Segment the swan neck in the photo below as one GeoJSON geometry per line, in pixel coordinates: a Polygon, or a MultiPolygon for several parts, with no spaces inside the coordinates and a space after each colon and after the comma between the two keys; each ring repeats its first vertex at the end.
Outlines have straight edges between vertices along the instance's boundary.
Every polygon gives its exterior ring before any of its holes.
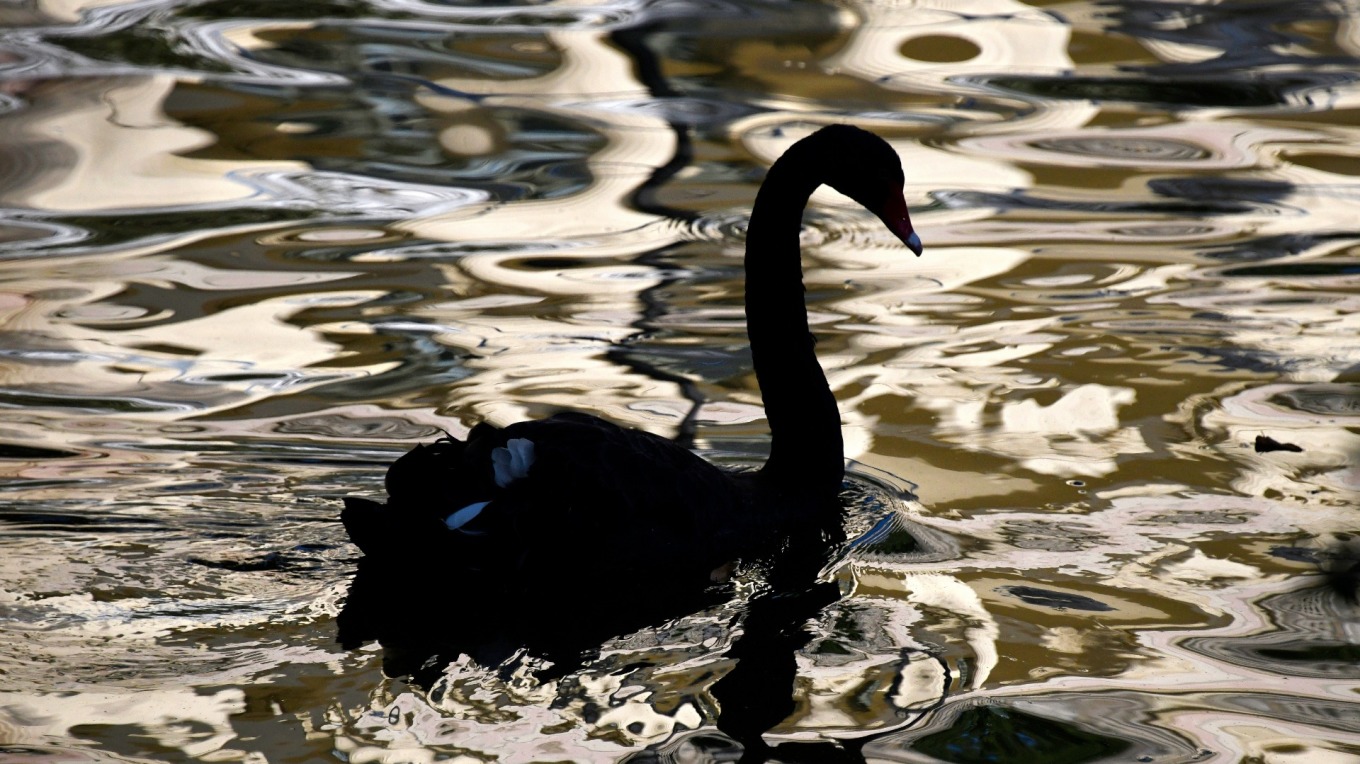
{"type": "Polygon", "coordinates": [[[821,184],[824,173],[815,153],[803,143],[796,144],[772,166],[757,195],[748,227],[746,257],[746,311],[753,364],[771,432],[771,454],[763,472],[801,491],[815,491],[818,497],[833,499],[839,491],[843,474],[843,449],[839,409],[815,353],[815,340],[810,332],[804,294],[799,238],[804,210],[813,191],[821,184]]]}

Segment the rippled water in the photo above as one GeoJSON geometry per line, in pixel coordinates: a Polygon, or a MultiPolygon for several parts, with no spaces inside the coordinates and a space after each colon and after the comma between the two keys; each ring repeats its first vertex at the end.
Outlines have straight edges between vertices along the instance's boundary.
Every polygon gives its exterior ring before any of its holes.
{"type": "MultiPolygon", "coordinates": [[[[40,0],[0,7],[0,491],[0,757],[8,761],[735,761],[741,749],[714,725],[733,706],[715,686],[760,662],[737,647],[763,628],[755,574],[726,599],[611,637],[574,672],[545,681],[527,655],[496,671],[461,659],[421,681],[383,677],[381,648],[340,649],[335,626],[358,556],[337,521],[340,495],[381,496],[384,465],[420,439],[571,407],[672,435],[697,401],[698,447],[718,460],[750,464],[764,452],[764,421],[745,349],[739,262],[746,214],[765,167],[793,140],[825,122],[851,121],[887,136],[902,156],[925,257],[915,259],[845,198],[821,191],[806,219],[805,265],[818,347],[845,418],[853,531],[879,527],[827,574],[842,596],[793,617],[792,665],[792,690],[770,689],[767,738],[778,761],[1351,761],[1360,759],[1360,610],[1337,594],[1360,550],[1360,331],[1360,15],[1351,3],[970,2],[687,2],[539,3],[40,0]]],[[[433,613],[457,614],[457,585],[422,580],[433,613]]]]}

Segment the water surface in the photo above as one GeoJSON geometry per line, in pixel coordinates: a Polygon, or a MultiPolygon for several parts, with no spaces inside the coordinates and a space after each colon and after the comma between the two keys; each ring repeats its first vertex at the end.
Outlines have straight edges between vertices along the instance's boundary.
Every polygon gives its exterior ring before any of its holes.
{"type": "MultiPolygon", "coordinates": [[[[812,609],[794,643],[792,689],[766,737],[779,761],[1348,761],[1360,756],[1360,612],[1324,584],[1359,555],[1360,182],[1360,29],[1348,4],[742,2],[472,3],[406,1],[254,3],[48,0],[0,9],[0,647],[0,751],[15,761],[735,761],[740,747],[717,726],[743,634],[760,631],[759,573],[746,573],[729,597],[611,637],[566,676],[544,680],[527,654],[496,670],[458,659],[424,680],[384,676],[379,645],[343,651],[335,627],[358,556],[337,521],[341,495],[381,496],[384,465],[418,441],[571,407],[672,436],[697,403],[698,449],[725,464],[758,463],[766,429],[745,346],[740,265],[746,216],[763,172],[787,145],[824,123],[851,122],[883,134],[901,154],[925,257],[913,258],[869,215],[830,191],[815,195],[802,242],[817,347],[845,417],[852,533],[884,528],[827,572],[842,596],[812,609]]],[[[448,581],[411,581],[443,619],[460,613],[448,581]]]]}

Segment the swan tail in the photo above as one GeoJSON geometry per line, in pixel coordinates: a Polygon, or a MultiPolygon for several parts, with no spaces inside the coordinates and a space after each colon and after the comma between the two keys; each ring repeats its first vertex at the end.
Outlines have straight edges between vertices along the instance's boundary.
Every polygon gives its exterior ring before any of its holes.
{"type": "Polygon", "coordinates": [[[407,537],[407,529],[393,523],[385,505],[365,499],[345,496],[341,520],[351,540],[366,556],[379,557],[391,556],[407,537]]]}
{"type": "Polygon", "coordinates": [[[482,423],[473,429],[465,442],[449,436],[413,447],[390,466],[384,480],[388,498],[386,504],[356,497],[345,497],[341,518],[351,540],[369,557],[412,563],[427,557],[460,566],[476,565],[488,543],[478,539],[487,520],[473,523],[504,487],[526,476],[534,460],[531,442],[514,440],[500,446],[506,439],[503,430],[482,423]]]}

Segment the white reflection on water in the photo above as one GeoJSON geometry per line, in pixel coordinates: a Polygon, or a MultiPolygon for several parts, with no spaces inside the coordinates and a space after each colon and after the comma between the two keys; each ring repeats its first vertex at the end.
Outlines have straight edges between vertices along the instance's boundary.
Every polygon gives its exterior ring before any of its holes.
{"type": "MultiPolygon", "coordinates": [[[[27,93],[35,103],[9,120],[14,131],[7,141],[14,151],[36,152],[45,158],[40,171],[7,188],[0,200],[47,211],[110,211],[146,207],[160,208],[191,204],[211,204],[244,199],[254,191],[230,176],[242,170],[240,163],[189,159],[182,155],[213,142],[211,133],[175,124],[166,118],[160,105],[177,83],[170,75],[113,81],[87,80],[77,87],[43,88],[27,93]]],[[[303,163],[267,163],[269,169],[305,170],[303,163]]]]}
{"type": "Polygon", "coordinates": [[[830,740],[864,740],[865,760],[920,761],[940,738],[957,745],[1011,729],[1036,758],[1191,760],[1338,760],[1354,751],[1356,610],[1318,584],[1317,568],[1357,526],[1356,337],[1357,24],[1345,10],[1321,5],[1204,6],[968,4],[556,3],[490,7],[404,1],[247,7],[220,3],[46,2],[0,11],[0,302],[0,609],[8,627],[0,641],[0,743],[116,760],[383,760],[494,755],[506,761],[732,756],[711,687],[732,672],[751,594],[617,638],[565,679],[537,681],[529,655],[504,674],[460,660],[429,687],[381,678],[377,647],[342,653],[331,641],[354,556],[335,520],[338,495],[380,495],[382,466],[413,441],[570,405],[667,434],[690,416],[709,454],[742,465],[760,458],[764,429],[746,358],[738,273],[746,213],[764,166],[821,123],[852,121],[882,132],[901,154],[926,256],[912,259],[844,198],[819,191],[803,236],[812,317],[860,486],[850,523],[858,533],[894,517],[924,549],[885,551],[870,533],[831,574],[847,595],[807,620],[810,641],[796,652],[795,709],[770,735],[787,761],[830,740]],[[1257,452],[1258,434],[1301,450],[1257,452]]]}
{"type": "Polygon", "coordinates": [[[218,752],[236,736],[229,717],[244,710],[244,698],[241,690],[223,690],[207,697],[191,689],[168,690],[137,692],[88,693],[45,696],[35,703],[31,697],[0,692],[0,702],[15,701],[24,709],[24,720],[18,724],[0,725],[0,732],[7,733],[5,742],[16,755],[23,755],[23,744],[40,745],[54,739],[72,736],[72,729],[96,721],[101,724],[136,727],[157,744],[193,757],[209,757],[218,752]],[[207,731],[193,730],[194,725],[208,727],[207,731]]]}

